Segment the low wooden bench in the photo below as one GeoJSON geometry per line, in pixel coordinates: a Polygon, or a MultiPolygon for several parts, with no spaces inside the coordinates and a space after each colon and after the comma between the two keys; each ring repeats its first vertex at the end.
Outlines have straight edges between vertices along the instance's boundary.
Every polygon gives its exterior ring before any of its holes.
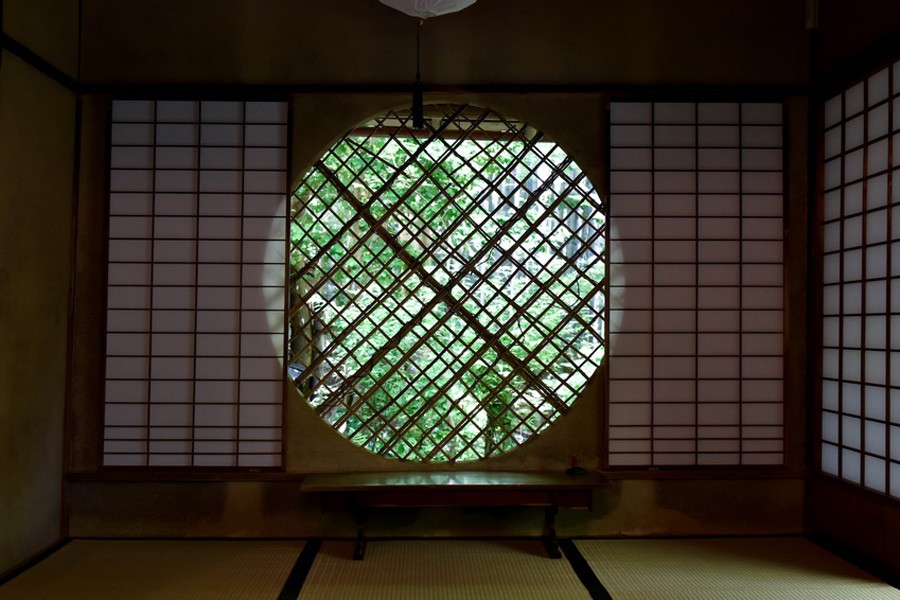
{"type": "Polygon", "coordinates": [[[357,521],[357,541],[353,559],[363,560],[366,548],[365,511],[374,508],[407,507],[544,507],[545,515],[543,532],[540,538],[551,558],[561,558],[556,531],[555,519],[559,508],[591,509],[594,489],[606,487],[606,479],[595,473],[573,475],[562,473],[534,472],[437,471],[433,472],[382,472],[308,475],[301,484],[302,491],[322,495],[323,508],[349,508],[355,512],[357,521]]]}

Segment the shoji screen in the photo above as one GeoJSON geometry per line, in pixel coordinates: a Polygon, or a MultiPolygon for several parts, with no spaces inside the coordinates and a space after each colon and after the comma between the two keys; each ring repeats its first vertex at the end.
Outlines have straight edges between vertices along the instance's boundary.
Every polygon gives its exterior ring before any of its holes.
{"type": "Polygon", "coordinates": [[[614,102],[611,107],[610,251],[610,321],[609,465],[613,466],[777,465],[783,463],[783,206],[782,105],[773,103],[614,102]]]}
{"type": "Polygon", "coordinates": [[[104,464],[110,466],[268,467],[281,465],[281,416],[283,392],[287,130],[287,104],[271,102],[114,101],[112,108],[110,168],[109,242],[104,464]]]}
{"type": "Polygon", "coordinates": [[[900,498],[900,225],[893,222],[900,217],[900,192],[897,185],[897,153],[900,140],[900,62],[828,100],[824,107],[823,302],[822,423],[821,470],[853,483],[900,498]]]}

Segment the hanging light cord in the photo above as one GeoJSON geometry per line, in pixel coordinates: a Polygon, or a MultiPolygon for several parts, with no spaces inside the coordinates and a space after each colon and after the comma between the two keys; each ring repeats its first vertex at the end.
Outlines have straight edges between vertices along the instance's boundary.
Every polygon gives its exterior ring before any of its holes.
{"type": "Polygon", "coordinates": [[[416,32],[416,77],[413,89],[412,109],[413,127],[419,129],[424,128],[424,112],[423,93],[420,72],[420,32],[425,19],[419,19],[416,32]]]}

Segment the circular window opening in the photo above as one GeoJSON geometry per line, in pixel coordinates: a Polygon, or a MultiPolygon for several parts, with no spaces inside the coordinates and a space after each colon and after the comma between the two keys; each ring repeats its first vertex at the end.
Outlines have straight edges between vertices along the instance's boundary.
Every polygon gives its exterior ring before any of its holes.
{"type": "Polygon", "coordinates": [[[426,462],[472,461],[508,452],[539,434],[571,408],[604,357],[605,207],[581,169],[553,142],[528,125],[476,106],[428,105],[425,129],[413,129],[409,112],[389,111],[348,132],[313,165],[293,195],[291,212],[289,376],[324,421],[355,444],[385,457],[426,462]]]}

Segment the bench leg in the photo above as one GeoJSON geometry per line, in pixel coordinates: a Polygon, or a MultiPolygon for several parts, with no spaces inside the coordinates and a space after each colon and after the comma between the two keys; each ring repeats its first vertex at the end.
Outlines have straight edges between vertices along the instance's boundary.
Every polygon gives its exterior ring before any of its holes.
{"type": "Polygon", "coordinates": [[[550,558],[559,559],[563,557],[559,547],[555,523],[555,518],[558,511],[558,507],[554,506],[545,507],[545,522],[544,531],[541,540],[550,558]]]}
{"type": "Polygon", "coordinates": [[[365,526],[363,510],[361,508],[357,508],[356,512],[357,526],[357,534],[356,543],[353,555],[353,560],[363,560],[365,556],[367,541],[365,533],[365,526]]]}

